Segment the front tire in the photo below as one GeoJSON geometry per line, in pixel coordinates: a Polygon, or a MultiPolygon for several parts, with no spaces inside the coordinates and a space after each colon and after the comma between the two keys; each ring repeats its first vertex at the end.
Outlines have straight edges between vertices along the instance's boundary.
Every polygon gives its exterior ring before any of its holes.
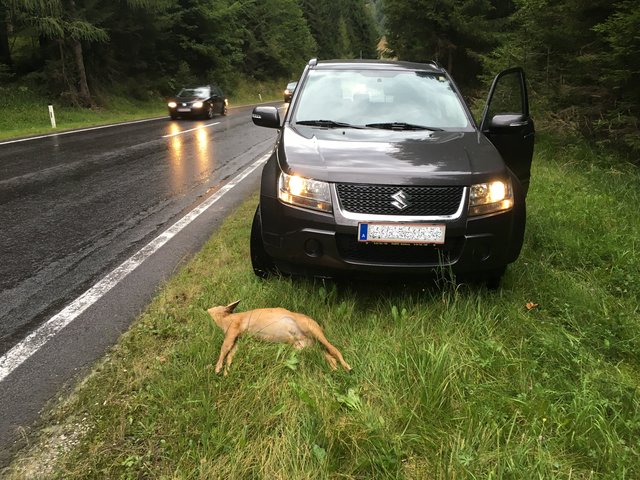
{"type": "Polygon", "coordinates": [[[501,267],[491,271],[486,274],[484,278],[484,282],[486,286],[489,290],[498,290],[500,286],[504,274],[507,267],[501,267]]]}
{"type": "Polygon", "coordinates": [[[274,261],[267,253],[264,247],[262,236],[262,230],[260,206],[258,206],[254,215],[251,232],[250,241],[250,253],[252,265],[255,275],[263,279],[267,278],[272,274],[276,272],[274,261]]]}
{"type": "Polygon", "coordinates": [[[205,115],[207,119],[212,119],[214,115],[213,105],[209,105],[208,107],[205,115]]]}
{"type": "Polygon", "coordinates": [[[224,103],[223,102],[222,108],[220,113],[222,116],[226,116],[227,114],[228,108],[226,104],[224,103]]]}

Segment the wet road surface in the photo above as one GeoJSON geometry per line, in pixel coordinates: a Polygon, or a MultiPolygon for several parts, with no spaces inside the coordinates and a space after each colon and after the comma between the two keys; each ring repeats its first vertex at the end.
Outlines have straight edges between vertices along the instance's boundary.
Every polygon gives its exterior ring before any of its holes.
{"type": "Polygon", "coordinates": [[[273,131],[253,126],[248,109],[235,109],[227,116],[206,121],[172,121],[164,119],[0,146],[0,355],[32,328],[74,298],[98,277],[118,264],[174,219],[243,166],[233,159],[265,140],[273,140],[273,131]]]}
{"type": "MultiPolygon", "coordinates": [[[[243,169],[270,150],[275,138],[275,130],[255,127],[251,120],[251,107],[241,107],[207,121],[191,120],[172,121],[167,118],[13,143],[0,143],[0,356],[83,292],[212,194],[243,169]]],[[[157,285],[169,276],[180,261],[197,251],[230,209],[258,186],[259,169],[250,179],[249,185],[240,189],[192,226],[144,267],[126,279],[131,285],[120,286],[88,313],[82,327],[68,326],[62,335],[0,383],[0,467],[7,459],[7,449],[19,430],[31,424],[46,401],[78,372],[88,367],[126,328],[148,301],[157,285]]]]}

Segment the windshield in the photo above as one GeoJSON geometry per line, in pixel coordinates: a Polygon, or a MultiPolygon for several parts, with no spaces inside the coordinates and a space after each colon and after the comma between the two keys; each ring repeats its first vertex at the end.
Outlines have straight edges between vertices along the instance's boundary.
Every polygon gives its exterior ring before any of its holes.
{"type": "Polygon", "coordinates": [[[420,71],[340,70],[315,70],[310,72],[300,96],[295,114],[294,122],[330,121],[353,125],[369,125],[373,128],[377,127],[400,124],[436,129],[459,129],[469,127],[469,121],[462,105],[447,78],[442,74],[420,71]]]}
{"type": "Polygon", "coordinates": [[[210,89],[207,87],[200,87],[198,88],[184,88],[178,93],[178,97],[193,97],[206,98],[210,96],[210,89]]]}
{"type": "Polygon", "coordinates": [[[295,90],[297,83],[298,82],[291,82],[289,83],[288,83],[286,88],[291,91],[295,90]]]}

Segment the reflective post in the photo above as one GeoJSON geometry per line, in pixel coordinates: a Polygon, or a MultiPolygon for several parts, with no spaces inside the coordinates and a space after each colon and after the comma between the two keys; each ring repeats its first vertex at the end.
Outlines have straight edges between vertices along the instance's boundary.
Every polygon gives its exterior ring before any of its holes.
{"type": "Polygon", "coordinates": [[[49,115],[51,123],[51,127],[55,129],[56,128],[56,124],[54,111],[53,106],[54,105],[50,104],[48,106],[49,115]]]}

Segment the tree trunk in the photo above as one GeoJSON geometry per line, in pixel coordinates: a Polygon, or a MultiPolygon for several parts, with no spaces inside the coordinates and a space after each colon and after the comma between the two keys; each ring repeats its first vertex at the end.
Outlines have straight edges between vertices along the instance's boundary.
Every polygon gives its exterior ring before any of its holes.
{"type": "MultiPolygon", "coordinates": [[[[72,47],[77,71],[78,75],[79,101],[82,106],[89,107],[93,107],[94,105],[88,85],[83,53],[82,44],[79,39],[71,39],[72,47]]],[[[69,0],[68,10],[72,18],[76,19],[76,5],[75,0],[69,0]]]]}
{"type": "Polygon", "coordinates": [[[11,67],[12,63],[11,52],[9,42],[9,37],[10,25],[8,15],[8,9],[0,2],[0,62],[11,67]]]}
{"type": "Polygon", "coordinates": [[[80,103],[84,106],[93,107],[93,101],[89,90],[84,63],[82,45],[79,40],[73,40],[73,48],[76,65],[79,77],[79,97],[80,103]]]}

